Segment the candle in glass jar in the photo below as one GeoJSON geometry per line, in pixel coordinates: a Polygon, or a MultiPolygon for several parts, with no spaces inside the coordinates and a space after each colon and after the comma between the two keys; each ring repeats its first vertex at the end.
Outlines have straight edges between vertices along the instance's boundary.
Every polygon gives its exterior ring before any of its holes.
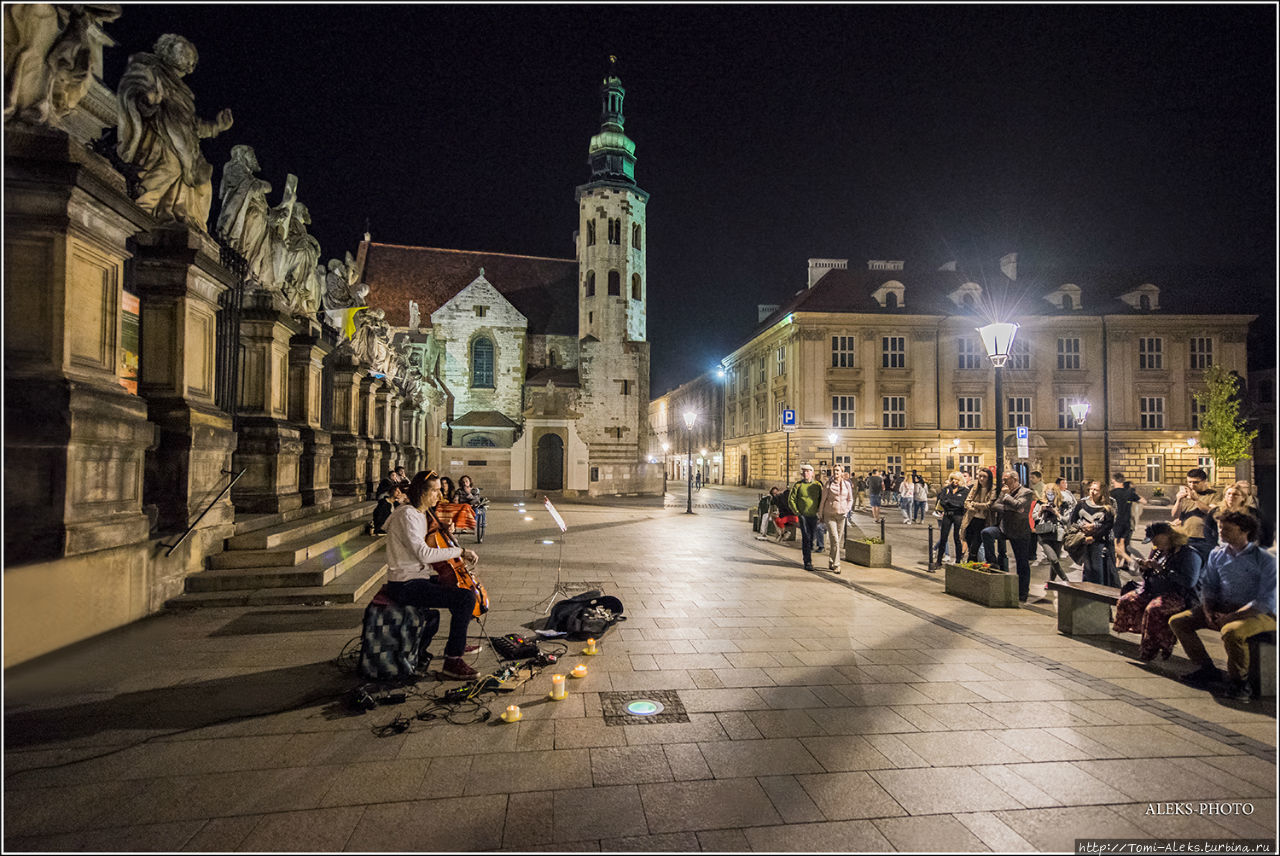
{"type": "Polygon", "coordinates": [[[565,676],[562,674],[554,674],[552,677],[552,690],[550,696],[552,700],[562,700],[567,697],[567,693],[565,685],[565,676]]]}
{"type": "Polygon", "coordinates": [[[578,678],[586,677],[587,671],[585,664],[578,664],[572,669],[571,673],[573,677],[578,678]]]}
{"type": "Polygon", "coordinates": [[[522,714],[520,708],[516,705],[513,704],[508,706],[505,712],[502,716],[502,719],[507,722],[516,722],[522,720],[522,714]]]}
{"type": "Polygon", "coordinates": [[[583,652],[585,655],[594,655],[598,653],[596,641],[593,637],[586,640],[586,647],[583,652]]]}

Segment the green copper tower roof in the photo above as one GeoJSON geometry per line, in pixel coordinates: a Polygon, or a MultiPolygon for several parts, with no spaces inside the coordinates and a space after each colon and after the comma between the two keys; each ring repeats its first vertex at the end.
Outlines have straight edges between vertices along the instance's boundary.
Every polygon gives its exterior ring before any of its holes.
{"type": "Polygon", "coordinates": [[[616,57],[611,56],[609,71],[601,85],[602,102],[601,131],[591,138],[588,161],[592,171],[592,183],[616,183],[635,184],[635,144],[624,132],[623,102],[625,95],[625,90],[616,72],[616,57]]]}

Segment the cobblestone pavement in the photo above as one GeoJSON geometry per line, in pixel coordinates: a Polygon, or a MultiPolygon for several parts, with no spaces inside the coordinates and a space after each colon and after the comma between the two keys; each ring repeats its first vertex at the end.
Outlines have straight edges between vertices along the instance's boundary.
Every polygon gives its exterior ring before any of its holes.
{"type": "MultiPolygon", "coordinates": [[[[388,851],[531,850],[1066,851],[1081,837],[1275,838],[1276,702],[1223,703],[1172,678],[1190,667],[1180,656],[1153,667],[1135,663],[1136,637],[1068,638],[1057,633],[1052,601],[1017,610],[988,610],[943,594],[940,575],[926,572],[923,527],[887,526],[897,567],[806,573],[794,545],[755,540],[746,521],[755,491],[710,486],[695,494],[692,516],[675,485],[667,503],[564,504],[563,582],[573,591],[598,583],[623,600],[629,620],[607,632],[597,657],[580,656],[577,642],[554,671],[587,665],[564,702],[548,702],[551,668],[487,706],[522,705],[523,722],[460,724],[414,718],[428,706],[421,696],[356,716],[336,699],[360,681],[334,661],[358,631],[362,606],[208,610],[162,614],[5,674],[4,846],[6,850],[388,851]],[[613,714],[633,695],[667,705],[659,723],[613,714]],[[1191,814],[1152,814],[1156,803],[1188,804],[1191,814]],[[401,714],[410,718],[407,731],[374,733],[401,714]],[[1238,813],[1200,813],[1201,803],[1227,803],[1238,813]]],[[[486,633],[528,632],[552,592],[560,550],[547,514],[494,503],[482,555],[482,575],[493,600],[486,633]]],[[[475,667],[491,671],[497,662],[486,647],[475,667]]],[[[434,694],[445,686],[427,679],[417,689],[434,694]]]]}

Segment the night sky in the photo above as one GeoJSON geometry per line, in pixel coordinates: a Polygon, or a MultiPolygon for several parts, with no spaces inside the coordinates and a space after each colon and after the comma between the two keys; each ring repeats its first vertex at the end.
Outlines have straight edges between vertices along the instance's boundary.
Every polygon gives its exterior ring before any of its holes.
{"type": "Polygon", "coordinates": [[[744,339],[756,322],[757,303],[781,303],[805,284],[809,257],[906,259],[908,268],[1017,253],[1027,263],[1252,265],[1275,270],[1275,6],[1056,7],[724,6],[211,6],[129,4],[107,31],[120,45],[106,51],[105,81],[114,88],[129,53],[148,49],[161,32],[185,34],[200,50],[200,65],[189,80],[202,116],[232,107],[236,125],[203,149],[219,174],[234,143],[253,145],[277,203],[286,172],[296,173],[326,259],[355,250],[368,219],[375,241],[572,258],[576,186],[589,180],[586,145],[599,126],[599,83],[613,53],[626,90],[626,131],[637,143],[637,182],[648,192],[649,332],[654,396],[702,372],[744,339]]]}

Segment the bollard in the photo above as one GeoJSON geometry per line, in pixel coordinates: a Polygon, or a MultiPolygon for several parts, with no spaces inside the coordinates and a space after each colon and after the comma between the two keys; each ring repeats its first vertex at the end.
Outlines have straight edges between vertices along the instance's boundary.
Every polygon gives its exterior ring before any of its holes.
{"type": "Polygon", "coordinates": [[[940,563],[935,563],[934,554],[934,546],[933,527],[931,523],[927,526],[927,538],[928,536],[927,553],[928,559],[927,564],[927,568],[931,573],[937,568],[940,563]]]}
{"type": "Polygon", "coordinates": [[[885,535],[885,521],[883,517],[879,520],[880,526],[880,538],[883,543],[887,543],[885,535]]]}

